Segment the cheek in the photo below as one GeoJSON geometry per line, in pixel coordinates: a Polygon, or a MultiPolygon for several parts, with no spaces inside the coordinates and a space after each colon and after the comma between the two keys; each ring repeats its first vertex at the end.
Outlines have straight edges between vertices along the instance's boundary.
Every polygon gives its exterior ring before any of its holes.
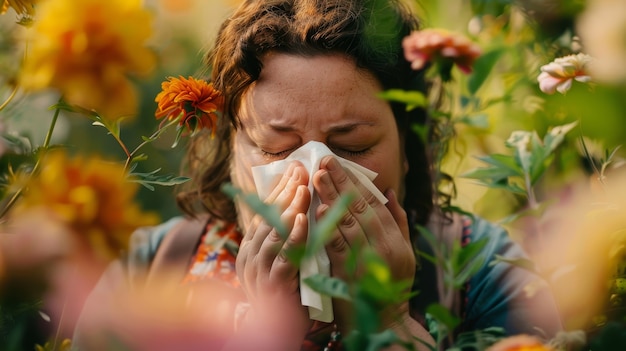
{"type": "Polygon", "coordinates": [[[403,187],[402,182],[404,178],[404,157],[389,157],[389,155],[397,154],[398,150],[389,150],[389,152],[382,155],[372,162],[371,167],[366,166],[379,174],[374,180],[374,183],[383,193],[390,188],[394,190],[396,194],[400,194],[403,187]]]}
{"type": "Polygon", "coordinates": [[[254,157],[238,135],[235,135],[231,162],[231,179],[234,186],[240,188],[246,193],[253,192],[251,193],[256,193],[256,189],[251,171],[252,167],[256,165],[254,157]]]}

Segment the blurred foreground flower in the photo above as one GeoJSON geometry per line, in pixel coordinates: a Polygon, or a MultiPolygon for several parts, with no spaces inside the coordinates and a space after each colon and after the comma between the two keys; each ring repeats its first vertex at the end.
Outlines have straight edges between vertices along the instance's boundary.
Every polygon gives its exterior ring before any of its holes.
{"type": "Polygon", "coordinates": [[[566,330],[585,329],[591,328],[612,318],[623,322],[626,299],[626,220],[624,213],[626,206],[626,200],[623,195],[626,191],[626,174],[620,175],[617,171],[608,175],[600,187],[583,183],[576,188],[568,190],[567,196],[557,194],[563,201],[547,210],[542,220],[542,231],[551,235],[545,235],[544,250],[537,258],[549,275],[549,282],[562,315],[566,330]]]}
{"type": "Polygon", "coordinates": [[[34,14],[34,6],[37,1],[33,0],[2,0],[2,5],[0,9],[0,14],[5,14],[9,7],[13,8],[18,15],[22,15],[33,16],[34,14]]]}
{"type": "Polygon", "coordinates": [[[210,129],[214,137],[218,121],[218,113],[222,111],[224,100],[220,92],[214,89],[213,85],[203,80],[199,80],[192,77],[186,78],[181,76],[178,78],[170,77],[162,83],[162,91],[156,96],[155,100],[158,105],[155,115],[157,119],[168,118],[165,120],[178,120],[179,123],[177,140],[183,132],[192,134],[201,129],[210,129]]]}
{"type": "Polygon", "coordinates": [[[501,340],[487,349],[487,351],[552,351],[553,349],[548,346],[543,344],[540,340],[535,337],[527,335],[516,335],[501,340]]]}
{"type": "Polygon", "coordinates": [[[555,59],[554,61],[541,67],[541,72],[537,79],[539,83],[541,91],[548,94],[552,94],[557,91],[564,95],[571,87],[573,79],[580,82],[589,82],[591,79],[587,72],[587,66],[592,60],[590,56],[585,54],[580,53],[575,55],[571,55],[555,59]]]}
{"type": "Polygon", "coordinates": [[[594,64],[589,68],[595,79],[612,83],[617,83],[626,81],[626,39],[626,0],[590,0],[585,2],[585,9],[577,21],[577,29],[586,51],[594,57],[594,64]]]}
{"type": "Polygon", "coordinates": [[[461,34],[452,32],[442,29],[426,29],[414,32],[409,36],[405,37],[403,41],[404,54],[406,59],[411,62],[412,68],[416,70],[424,68],[428,62],[437,62],[442,61],[441,64],[450,68],[452,64],[456,64],[463,73],[470,73],[472,70],[472,66],[475,60],[481,53],[480,47],[461,34]]]}
{"type": "Polygon", "coordinates": [[[152,31],[152,16],[142,5],[141,0],[48,0],[41,3],[37,9],[38,17],[33,25],[28,53],[20,79],[21,84],[25,89],[38,90],[48,88],[56,88],[61,92],[68,103],[94,110],[104,118],[115,119],[135,114],[137,107],[136,91],[126,75],[135,74],[147,75],[155,65],[155,55],[144,46],[152,31]]]}
{"type": "Polygon", "coordinates": [[[26,192],[12,213],[17,216],[34,208],[45,208],[51,211],[77,235],[82,246],[94,252],[97,259],[108,260],[117,256],[127,245],[129,236],[137,227],[156,224],[159,220],[155,214],[142,213],[138,205],[133,201],[139,185],[128,181],[121,165],[106,162],[96,158],[77,157],[70,159],[64,152],[57,150],[48,153],[41,165],[41,172],[28,181],[26,192]]]}
{"type": "Polygon", "coordinates": [[[152,275],[145,288],[130,289],[122,282],[118,285],[108,283],[107,290],[99,291],[97,288],[87,301],[81,317],[80,327],[76,332],[74,341],[77,348],[96,351],[118,349],[141,351],[166,351],[175,350],[200,351],[221,349],[233,333],[235,324],[234,317],[237,304],[245,299],[241,291],[219,280],[209,280],[191,285],[181,285],[180,276],[174,272],[161,272],[164,274],[152,275]]]}

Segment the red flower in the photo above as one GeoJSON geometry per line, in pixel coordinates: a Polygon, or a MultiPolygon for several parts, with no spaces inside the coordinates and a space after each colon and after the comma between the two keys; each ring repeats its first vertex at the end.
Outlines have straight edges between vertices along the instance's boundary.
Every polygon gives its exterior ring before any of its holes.
{"type": "Polygon", "coordinates": [[[215,128],[217,124],[218,114],[223,108],[224,99],[220,92],[215,89],[212,84],[205,81],[196,79],[192,77],[186,78],[179,76],[179,78],[169,77],[168,80],[162,83],[162,91],[156,96],[155,100],[158,105],[155,115],[158,120],[166,116],[168,120],[179,120],[179,126],[192,133],[204,128],[212,130],[212,137],[215,133],[215,128]]]}
{"type": "Polygon", "coordinates": [[[470,73],[474,61],[481,53],[480,48],[466,37],[460,34],[447,31],[443,29],[426,29],[414,32],[410,35],[404,38],[403,43],[405,58],[410,61],[413,69],[418,70],[423,68],[427,62],[443,59],[450,60],[459,67],[459,69],[465,73],[470,73]]]}

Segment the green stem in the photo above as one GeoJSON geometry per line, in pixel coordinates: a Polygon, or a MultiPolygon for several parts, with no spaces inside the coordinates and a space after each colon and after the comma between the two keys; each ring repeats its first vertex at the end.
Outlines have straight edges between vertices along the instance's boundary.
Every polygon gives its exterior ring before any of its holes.
{"type": "Polygon", "coordinates": [[[525,174],[525,183],[527,194],[529,209],[534,210],[538,208],[538,204],[536,198],[529,174],[525,174]]]}
{"type": "Polygon", "coordinates": [[[11,93],[7,99],[0,105],[0,111],[1,111],[12,101],[16,94],[19,88],[20,87],[16,84],[15,84],[11,93]]]}
{"type": "MultiPolygon", "coordinates": [[[[34,174],[36,174],[41,164],[42,160],[45,156],[49,147],[54,129],[56,125],[60,112],[60,108],[56,108],[50,125],[42,146],[41,147],[41,151],[37,158],[37,160],[31,171],[26,183],[31,179],[34,174]]],[[[0,218],[3,218],[14,205],[22,194],[24,190],[24,185],[16,191],[5,206],[0,213],[0,218]]],[[[58,103],[61,103],[62,99],[61,97],[58,103]]]]}
{"type": "Polygon", "coordinates": [[[157,138],[163,133],[170,127],[175,124],[178,123],[178,119],[173,119],[163,126],[161,126],[148,138],[141,143],[131,152],[126,154],[128,157],[125,164],[124,169],[126,170],[130,164],[133,158],[140,149],[147,144],[153,141],[157,138]]]}

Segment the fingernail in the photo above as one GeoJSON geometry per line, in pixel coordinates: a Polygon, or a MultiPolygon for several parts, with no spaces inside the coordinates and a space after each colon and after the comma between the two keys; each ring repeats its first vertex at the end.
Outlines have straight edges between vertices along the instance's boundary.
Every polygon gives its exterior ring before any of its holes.
{"type": "Polygon", "coordinates": [[[327,169],[331,171],[334,171],[338,169],[339,165],[337,160],[333,157],[332,156],[330,160],[327,164],[327,169]]]}
{"type": "Polygon", "coordinates": [[[295,168],[295,163],[290,163],[288,167],[286,172],[285,175],[291,177],[295,168]]]}
{"type": "Polygon", "coordinates": [[[300,225],[304,222],[303,221],[305,215],[302,213],[298,213],[295,218],[294,225],[300,225]]]}
{"type": "Polygon", "coordinates": [[[292,180],[296,182],[300,181],[301,177],[301,173],[299,172],[295,172],[295,166],[294,169],[292,172],[292,180]]]}
{"type": "Polygon", "coordinates": [[[299,185],[297,188],[296,193],[296,197],[300,198],[304,196],[304,191],[308,190],[308,188],[307,187],[303,185],[299,185]]]}

